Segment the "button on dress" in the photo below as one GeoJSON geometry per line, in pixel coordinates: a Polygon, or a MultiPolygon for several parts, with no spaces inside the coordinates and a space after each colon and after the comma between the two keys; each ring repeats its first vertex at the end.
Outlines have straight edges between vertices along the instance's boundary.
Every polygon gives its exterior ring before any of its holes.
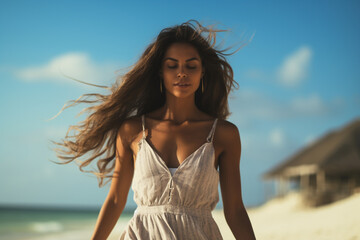
{"type": "Polygon", "coordinates": [[[215,156],[215,152],[213,144],[213,138],[218,118],[215,119],[210,132],[205,143],[198,148],[183,161],[173,174],[162,159],[146,140],[144,115],[141,116],[142,122],[143,136],[139,143],[139,148],[136,160],[132,186],[134,194],[134,200],[137,205],[134,215],[128,223],[119,240],[163,240],[192,240],[209,240],[222,239],[219,229],[211,214],[216,205],[219,200],[218,188],[219,174],[214,166],[215,156]]]}

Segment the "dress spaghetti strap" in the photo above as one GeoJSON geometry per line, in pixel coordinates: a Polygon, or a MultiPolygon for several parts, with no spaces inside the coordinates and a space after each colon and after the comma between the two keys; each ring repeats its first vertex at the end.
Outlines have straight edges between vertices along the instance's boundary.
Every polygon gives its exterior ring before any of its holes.
{"type": "Polygon", "coordinates": [[[144,140],[146,138],[145,129],[145,123],[144,114],[140,117],[142,118],[142,122],[143,136],[144,140]]]}
{"type": "Polygon", "coordinates": [[[212,128],[207,138],[208,143],[209,142],[212,142],[213,140],[214,135],[216,127],[216,124],[218,119],[217,117],[214,121],[212,128]],[[210,140],[208,139],[211,138],[210,140]]]}

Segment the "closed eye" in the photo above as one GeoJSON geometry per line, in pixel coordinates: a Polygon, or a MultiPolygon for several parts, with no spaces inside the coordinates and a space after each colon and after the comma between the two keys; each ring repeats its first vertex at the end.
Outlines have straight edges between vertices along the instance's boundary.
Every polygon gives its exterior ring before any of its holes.
{"type": "MultiPolygon", "coordinates": [[[[176,64],[175,66],[168,66],[169,69],[173,69],[177,68],[176,64]]],[[[187,66],[188,69],[196,69],[196,66],[192,67],[193,66],[187,66]]]]}
{"type": "MultiPolygon", "coordinates": [[[[178,67],[178,65],[168,65],[167,68],[172,69],[174,69],[178,67]]],[[[186,66],[186,68],[191,69],[196,69],[197,66],[186,66]]]]}

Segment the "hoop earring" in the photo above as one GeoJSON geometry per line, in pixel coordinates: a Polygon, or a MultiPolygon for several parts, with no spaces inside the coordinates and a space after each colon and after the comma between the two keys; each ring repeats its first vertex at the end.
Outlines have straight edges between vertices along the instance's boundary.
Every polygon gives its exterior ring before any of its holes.
{"type": "Polygon", "coordinates": [[[201,81],[202,79],[201,83],[202,81],[202,94],[204,91],[203,81],[204,81],[202,77],[201,81]]]}
{"type": "Polygon", "coordinates": [[[163,92],[162,87],[162,81],[160,79],[160,92],[162,93],[163,92]]]}

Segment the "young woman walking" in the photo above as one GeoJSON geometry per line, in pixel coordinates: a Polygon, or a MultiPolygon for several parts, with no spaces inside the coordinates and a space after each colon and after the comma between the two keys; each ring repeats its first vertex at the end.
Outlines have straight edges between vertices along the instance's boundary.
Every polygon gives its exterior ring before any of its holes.
{"type": "Polygon", "coordinates": [[[101,184],[104,178],[110,178],[111,186],[107,197],[100,211],[92,239],[106,239],[114,227],[124,208],[131,184],[134,192],[134,199],[138,207],[119,239],[205,239],[222,239],[219,229],[212,217],[211,212],[219,201],[218,184],[220,182],[225,218],[234,236],[238,239],[248,240],[256,239],[242,199],[239,163],[240,163],[241,145],[238,128],[226,119],[229,115],[228,96],[235,82],[232,69],[226,60],[224,51],[218,50],[214,47],[217,30],[208,29],[194,20],[182,24],[163,29],[154,42],[149,45],[138,61],[128,73],[123,76],[121,84],[113,87],[110,95],[87,94],[98,97],[100,104],[89,108],[93,113],[85,120],[83,125],[75,128],[79,132],[74,141],[66,140],[61,145],[69,149],[65,153],[72,157],[58,156],[70,162],[90,151],[95,151],[88,160],[82,163],[81,168],[103,154],[108,154],[97,162],[101,184]],[[113,175],[106,175],[112,171],[113,175]]]}

